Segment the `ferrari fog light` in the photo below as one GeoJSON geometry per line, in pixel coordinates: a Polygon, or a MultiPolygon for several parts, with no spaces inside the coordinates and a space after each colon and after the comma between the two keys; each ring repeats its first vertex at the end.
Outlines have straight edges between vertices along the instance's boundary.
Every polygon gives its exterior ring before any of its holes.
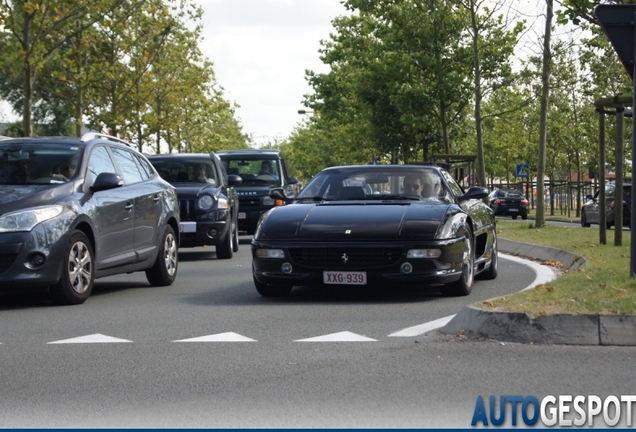
{"type": "Polygon", "coordinates": [[[410,249],[407,254],[407,258],[411,259],[416,258],[436,258],[440,257],[442,253],[441,249],[410,249]]]}
{"type": "Polygon", "coordinates": [[[276,258],[281,259],[285,257],[284,251],[280,249],[257,249],[256,252],[256,256],[260,258],[276,258]]]}
{"type": "Polygon", "coordinates": [[[291,264],[287,262],[286,262],[281,265],[281,271],[286,274],[288,274],[292,273],[293,269],[291,264]]]}
{"type": "Polygon", "coordinates": [[[218,232],[216,229],[213,228],[208,231],[208,236],[212,238],[216,236],[217,236],[218,232]]]}
{"type": "Polygon", "coordinates": [[[408,262],[406,262],[401,265],[401,269],[402,273],[406,274],[410,274],[412,272],[413,268],[413,266],[408,262]]]}

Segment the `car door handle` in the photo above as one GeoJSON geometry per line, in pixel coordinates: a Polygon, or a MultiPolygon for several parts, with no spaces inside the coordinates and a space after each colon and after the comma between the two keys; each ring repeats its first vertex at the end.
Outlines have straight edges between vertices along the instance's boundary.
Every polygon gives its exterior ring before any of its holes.
{"type": "Polygon", "coordinates": [[[153,201],[157,203],[161,200],[161,196],[158,194],[153,197],[153,201]]]}
{"type": "Polygon", "coordinates": [[[133,209],[134,205],[132,203],[128,203],[125,207],[125,209],[129,212],[133,209]]]}

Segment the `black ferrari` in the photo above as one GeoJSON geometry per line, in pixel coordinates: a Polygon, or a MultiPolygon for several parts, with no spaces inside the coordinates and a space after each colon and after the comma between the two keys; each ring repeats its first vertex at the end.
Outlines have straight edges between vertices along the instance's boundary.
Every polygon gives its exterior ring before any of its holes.
{"type": "Polygon", "coordinates": [[[315,176],[294,200],[288,198],[282,189],[275,189],[269,193],[272,198],[286,200],[290,205],[275,207],[261,217],[251,245],[253,278],[257,291],[264,296],[287,296],[294,286],[333,285],[383,286],[389,288],[398,285],[435,289],[448,296],[469,295],[477,275],[488,280],[496,278],[498,270],[496,229],[493,211],[482,201],[489,194],[485,187],[472,187],[465,191],[447,170],[435,166],[393,165],[363,165],[326,168],[315,176]]]}

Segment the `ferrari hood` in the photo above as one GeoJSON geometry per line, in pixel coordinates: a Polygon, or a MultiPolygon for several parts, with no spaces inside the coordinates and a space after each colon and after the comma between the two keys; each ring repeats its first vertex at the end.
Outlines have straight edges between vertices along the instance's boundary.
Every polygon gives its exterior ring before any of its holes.
{"type": "Polygon", "coordinates": [[[450,205],[439,203],[405,203],[401,202],[375,203],[342,203],[296,204],[276,208],[267,213],[257,234],[258,240],[279,239],[290,239],[316,241],[395,239],[396,237],[430,239],[434,238],[441,220],[445,219],[450,205]]]}

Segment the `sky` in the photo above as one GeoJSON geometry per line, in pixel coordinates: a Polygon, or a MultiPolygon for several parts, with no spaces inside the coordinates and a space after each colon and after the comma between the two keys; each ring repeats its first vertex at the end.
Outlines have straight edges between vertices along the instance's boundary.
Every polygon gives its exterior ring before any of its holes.
{"type": "Polygon", "coordinates": [[[317,72],[328,72],[327,68],[319,59],[320,41],[328,39],[333,29],[331,22],[335,17],[348,13],[338,0],[196,0],[204,10],[203,23],[203,42],[200,47],[204,55],[213,62],[218,84],[224,88],[225,98],[239,105],[236,116],[243,127],[243,132],[253,137],[254,143],[260,146],[286,138],[303,119],[298,110],[303,108],[302,103],[304,94],[312,93],[305,79],[305,69],[317,72]]]}

